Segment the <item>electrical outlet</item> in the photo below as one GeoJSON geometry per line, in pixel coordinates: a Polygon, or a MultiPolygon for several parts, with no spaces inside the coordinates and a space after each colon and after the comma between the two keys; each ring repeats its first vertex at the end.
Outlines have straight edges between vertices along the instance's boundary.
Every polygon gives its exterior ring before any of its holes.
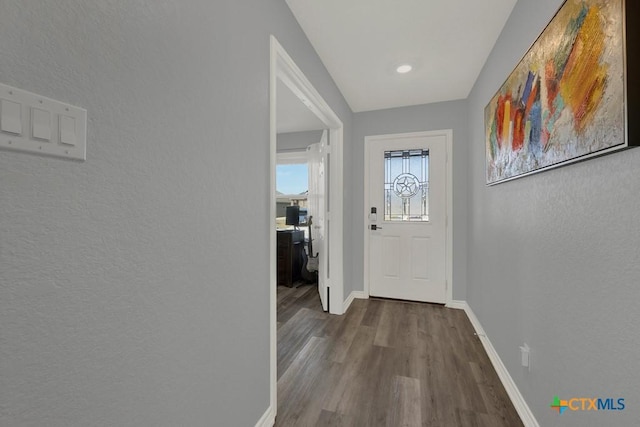
{"type": "Polygon", "coordinates": [[[520,348],[521,356],[521,365],[524,367],[528,368],[529,371],[530,369],[530,349],[529,347],[525,342],[524,345],[519,347],[520,348]]]}

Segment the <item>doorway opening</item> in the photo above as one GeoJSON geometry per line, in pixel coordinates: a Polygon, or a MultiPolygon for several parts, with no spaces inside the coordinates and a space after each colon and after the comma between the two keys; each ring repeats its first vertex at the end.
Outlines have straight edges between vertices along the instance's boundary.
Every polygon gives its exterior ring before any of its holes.
{"type": "Polygon", "coordinates": [[[277,126],[278,97],[283,90],[278,90],[279,85],[284,85],[312,112],[328,131],[328,140],[327,153],[330,157],[326,163],[327,186],[326,191],[326,201],[327,207],[324,222],[326,233],[331,235],[325,251],[325,262],[329,265],[330,277],[326,285],[330,290],[327,295],[330,314],[344,314],[343,275],[343,125],[341,121],[301,71],[274,36],[271,36],[270,45],[270,210],[270,271],[270,417],[275,418],[277,405],[277,275],[276,202],[277,126]]]}

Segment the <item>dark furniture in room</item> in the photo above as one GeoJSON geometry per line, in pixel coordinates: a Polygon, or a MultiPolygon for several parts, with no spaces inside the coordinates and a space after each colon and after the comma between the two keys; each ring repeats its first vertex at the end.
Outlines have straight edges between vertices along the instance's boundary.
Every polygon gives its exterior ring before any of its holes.
{"type": "Polygon", "coordinates": [[[304,231],[300,230],[286,230],[277,232],[277,285],[282,285],[292,287],[295,282],[301,279],[301,273],[303,258],[302,254],[304,243],[304,231]]]}

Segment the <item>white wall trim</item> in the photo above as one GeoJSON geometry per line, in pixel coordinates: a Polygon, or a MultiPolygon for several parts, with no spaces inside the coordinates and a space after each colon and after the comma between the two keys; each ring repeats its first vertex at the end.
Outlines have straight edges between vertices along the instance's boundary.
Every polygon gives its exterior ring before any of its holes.
{"type": "Polygon", "coordinates": [[[352,291],[350,295],[347,298],[344,303],[343,309],[343,313],[346,313],[351,304],[354,300],[355,299],[368,299],[369,297],[365,292],[361,291],[352,291]]]}
{"type": "Polygon", "coordinates": [[[505,389],[521,419],[525,427],[540,427],[532,412],[526,402],[494,347],[473,311],[466,301],[452,301],[446,307],[457,309],[463,309],[467,315],[475,330],[505,389]]]}
{"type": "Polygon", "coordinates": [[[271,406],[270,406],[260,419],[256,424],[255,427],[270,427],[274,426],[276,414],[275,413],[271,406]]]}
{"type": "Polygon", "coordinates": [[[308,155],[306,149],[294,149],[296,150],[277,151],[277,164],[302,164],[308,162],[308,155]]]}
{"type": "Polygon", "coordinates": [[[446,180],[445,184],[446,188],[446,226],[445,256],[446,304],[449,304],[453,299],[453,183],[452,153],[453,153],[453,129],[442,129],[444,130],[426,131],[394,134],[366,136],[364,147],[364,268],[363,272],[364,286],[364,293],[368,296],[370,294],[369,259],[369,205],[369,146],[368,142],[372,140],[383,139],[390,139],[410,137],[424,137],[444,135],[446,139],[446,164],[445,168],[446,180]]]}
{"type": "MultiPolygon", "coordinates": [[[[269,234],[269,287],[270,291],[269,306],[269,333],[270,337],[269,362],[270,404],[266,413],[273,411],[275,419],[277,404],[277,268],[276,260],[277,256],[276,230],[273,225],[269,234]]],[[[276,182],[277,148],[277,120],[276,115],[277,107],[276,98],[277,76],[278,66],[277,43],[272,36],[270,43],[270,136],[269,159],[270,180],[269,209],[269,224],[274,225],[276,221],[276,182]]]]}
{"type": "Polygon", "coordinates": [[[445,307],[454,309],[465,310],[469,307],[466,301],[456,300],[452,300],[445,305],[445,307]]]}

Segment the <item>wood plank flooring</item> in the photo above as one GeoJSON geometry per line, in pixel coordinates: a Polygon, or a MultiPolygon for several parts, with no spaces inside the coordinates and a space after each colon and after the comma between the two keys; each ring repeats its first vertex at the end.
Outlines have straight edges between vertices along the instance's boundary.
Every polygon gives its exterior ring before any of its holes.
{"type": "Polygon", "coordinates": [[[354,301],[344,316],[330,316],[322,311],[316,288],[308,285],[297,288],[278,287],[278,406],[276,426],[363,426],[514,427],[523,425],[509,399],[482,346],[464,312],[435,305],[375,299],[354,301]]]}

